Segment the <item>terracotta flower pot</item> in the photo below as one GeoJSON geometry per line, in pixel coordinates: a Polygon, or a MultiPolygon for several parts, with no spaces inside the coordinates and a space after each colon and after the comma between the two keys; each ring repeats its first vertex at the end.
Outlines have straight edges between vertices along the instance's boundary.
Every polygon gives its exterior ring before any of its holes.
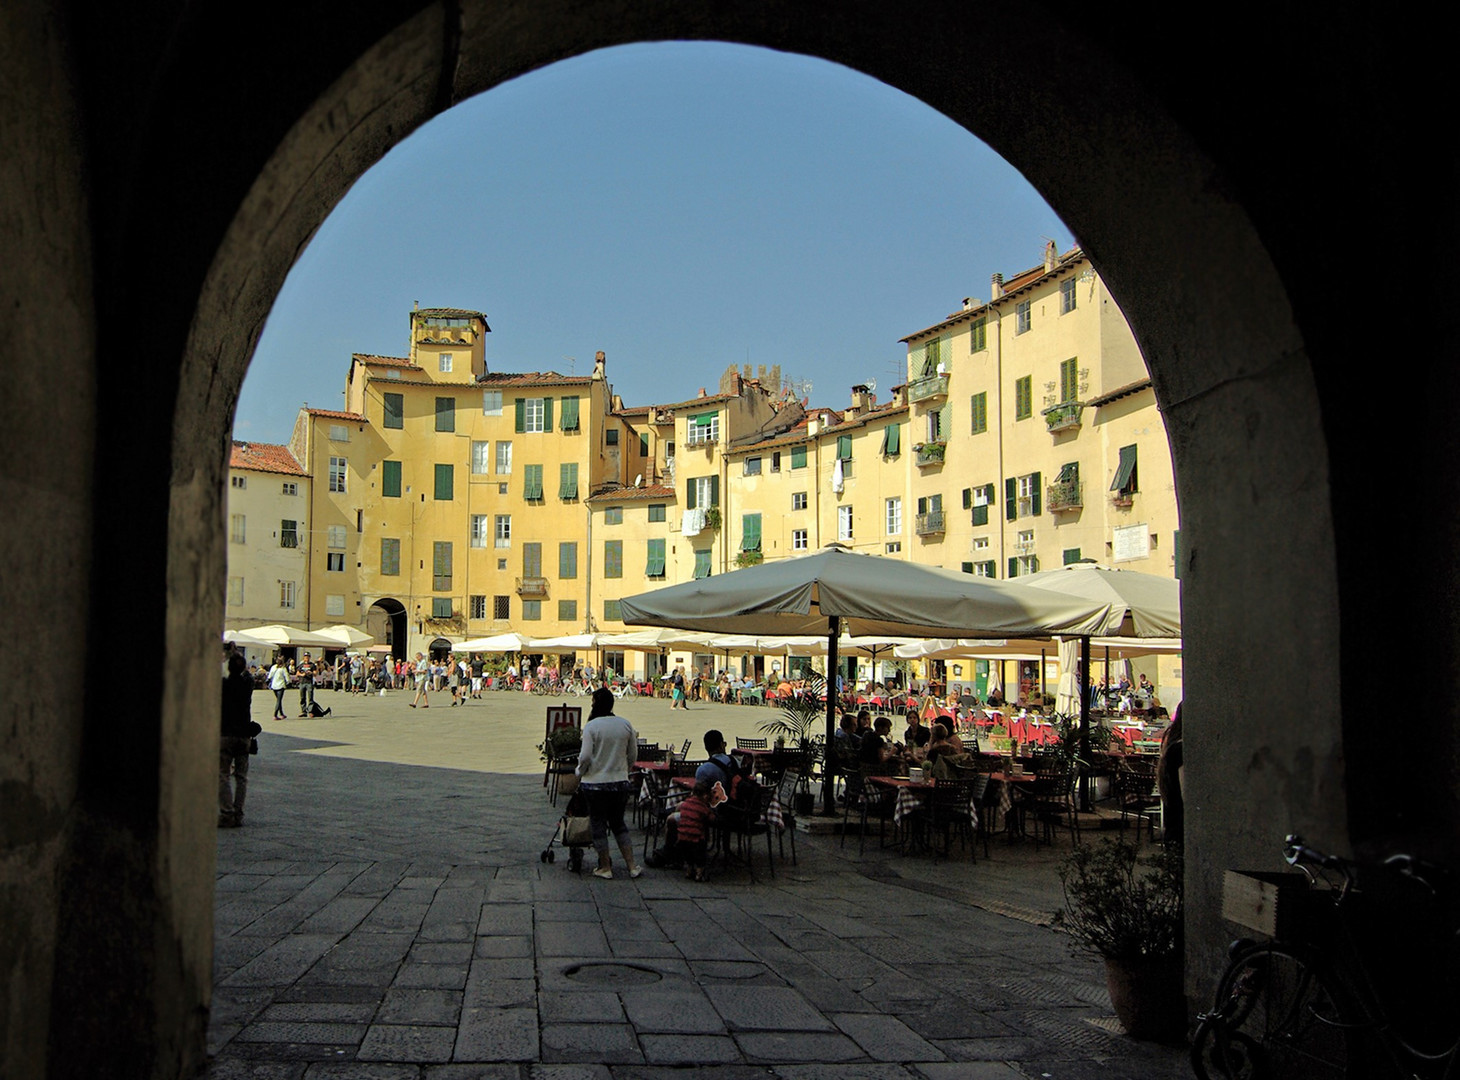
{"type": "Polygon", "coordinates": [[[1178,1044],[1184,1042],[1187,1023],[1186,1006],[1182,982],[1182,963],[1179,957],[1124,959],[1106,958],[1107,987],[1118,1019],[1132,1038],[1178,1044]]]}

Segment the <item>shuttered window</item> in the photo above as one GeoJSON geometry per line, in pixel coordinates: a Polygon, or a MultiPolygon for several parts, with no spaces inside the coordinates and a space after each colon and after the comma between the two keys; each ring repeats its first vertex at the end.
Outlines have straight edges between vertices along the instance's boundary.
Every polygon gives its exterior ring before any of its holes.
{"type": "Polygon", "coordinates": [[[559,578],[568,580],[577,578],[577,542],[560,542],[559,547],[559,578]]]}
{"type": "Polygon", "coordinates": [[[694,578],[699,579],[711,576],[711,553],[709,549],[695,550],[695,559],[694,578]]]}
{"type": "Polygon", "coordinates": [[[611,540],[604,543],[604,578],[623,578],[623,540],[611,540]]]}
{"type": "Polygon", "coordinates": [[[807,465],[807,448],[804,445],[791,448],[791,469],[797,469],[805,468],[807,465]]]}
{"type": "Polygon", "coordinates": [[[542,577],[542,546],[540,542],[523,543],[523,577],[528,578],[535,578],[542,577]]]}
{"type": "Polygon", "coordinates": [[[380,573],[385,576],[397,576],[400,572],[400,548],[401,542],[399,538],[381,538],[380,573]]]}
{"type": "Polygon", "coordinates": [[[524,498],[529,501],[541,501],[543,497],[543,466],[538,464],[524,466],[523,472],[524,478],[524,498]]]}
{"type": "Polygon", "coordinates": [[[451,501],[454,497],[454,467],[450,464],[435,464],[434,469],[434,498],[439,501],[451,501]]]}
{"type": "Polygon", "coordinates": [[[1133,494],[1137,489],[1137,448],[1135,444],[1119,448],[1119,463],[1110,490],[1125,494],[1133,494]]]}
{"type": "Polygon", "coordinates": [[[852,459],[852,437],[849,435],[838,436],[837,443],[837,459],[844,461],[848,461],[852,459]]]}
{"type": "Polygon", "coordinates": [[[401,498],[402,486],[402,463],[398,461],[387,460],[382,462],[382,472],[381,476],[382,496],[388,498],[401,498]]]}
{"type": "Polygon", "coordinates": [[[897,456],[900,452],[900,424],[891,424],[884,429],[884,435],[882,447],[882,454],[888,456],[897,456]]]}
{"type": "Polygon", "coordinates": [[[440,432],[455,432],[455,397],[436,397],[435,402],[435,431],[440,432]]]}
{"type": "Polygon", "coordinates": [[[452,586],[452,542],[435,541],[433,545],[433,591],[449,591],[452,586]]]}
{"type": "Polygon", "coordinates": [[[561,398],[561,429],[566,432],[579,430],[579,398],[575,396],[561,398]]]}
{"type": "Polygon", "coordinates": [[[1015,380],[1015,420],[1029,419],[1032,415],[1032,376],[1026,376],[1015,380]]]}
{"type": "Polygon", "coordinates": [[[660,537],[659,539],[649,539],[647,549],[646,576],[650,578],[661,578],[665,576],[666,548],[666,541],[660,537]]]}
{"type": "Polygon", "coordinates": [[[562,463],[560,467],[560,486],[559,497],[564,500],[576,500],[578,496],[578,463],[562,463]]]}
{"type": "Polygon", "coordinates": [[[403,395],[396,393],[383,393],[383,426],[388,429],[403,429],[403,395]]]}
{"type": "Polygon", "coordinates": [[[760,551],[762,542],[761,531],[762,517],[760,513],[743,515],[742,522],[742,539],[741,550],[747,552],[760,551]]]}
{"type": "Polygon", "coordinates": [[[971,396],[971,434],[978,434],[987,431],[987,392],[981,392],[971,396]]]}

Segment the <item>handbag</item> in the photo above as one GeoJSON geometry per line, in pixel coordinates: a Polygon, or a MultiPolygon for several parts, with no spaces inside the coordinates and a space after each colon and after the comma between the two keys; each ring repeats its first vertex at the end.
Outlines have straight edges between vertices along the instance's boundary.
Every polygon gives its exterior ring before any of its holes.
{"type": "Polygon", "coordinates": [[[591,819],[587,816],[567,816],[564,818],[562,843],[566,846],[586,846],[593,842],[591,819]]]}
{"type": "Polygon", "coordinates": [[[250,738],[249,743],[249,755],[257,755],[259,752],[258,742],[256,738],[250,738]]]}

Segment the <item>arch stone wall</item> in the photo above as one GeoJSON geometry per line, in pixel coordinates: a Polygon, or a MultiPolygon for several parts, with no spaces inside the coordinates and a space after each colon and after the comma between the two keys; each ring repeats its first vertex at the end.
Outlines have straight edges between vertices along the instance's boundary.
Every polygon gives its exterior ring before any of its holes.
{"type": "Polygon", "coordinates": [[[1387,120],[1426,99],[1414,86],[1438,70],[1394,30],[1337,7],[1324,24],[1264,7],[1260,36],[1239,12],[1185,40],[1160,35],[1133,14],[970,4],[588,2],[500,3],[361,0],[342,21],[315,7],[233,3],[100,6],[75,22],[40,3],[0,12],[0,241],[0,348],[11,411],[0,431],[0,484],[13,511],[0,520],[0,642],[7,667],[42,671],[55,640],[84,641],[84,681],[25,678],[6,690],[0,782],[0,926],[5,1075],[187,1075],[202,1059],[211,950],[213,722],[224,576],[222,487],[232,409],[258,331],[294,257],[351,182],[408,132],[457,100],[542,64],[622,41],[710,38],[805,52],[850,65],[917,96],[978,134],[1025,173],[1071,226],[1117,294],[1147,357],[1170,432],[1183,515],[1189,782],[1189,987],[1205,991],[1221,946],[1217,884],[1223,867],[1271,865],[1277,839],[1296,826],[1332,847],[1371,851],[1402,843],[1453,859],[1457,836],[1455,707],[1444,694],[1429,698],[1427,751],[1412,762],[1417,797],[1398,806],[1387,771],[1367,766],[1374,678],[1385,631],[1434,631],[1436,646],[1418,689],[1449,688],[1458,674],[1453,547],[1459,523],[1446,466],[1453,459],[1454,307],[1401,271],[1436,269],[1455,236],[1455,153],[1410,145],[1387,120]],[[1396,548],[1383,516],[1388,494],[1406,494],[1425,519],[1402,550],[1404,565],[1431,571],[1423,590],[1376,581],[1376,555],[1396,548]],[[120,703],[114,693],[118,620],[125,622],[134,688],[120,703]]]}

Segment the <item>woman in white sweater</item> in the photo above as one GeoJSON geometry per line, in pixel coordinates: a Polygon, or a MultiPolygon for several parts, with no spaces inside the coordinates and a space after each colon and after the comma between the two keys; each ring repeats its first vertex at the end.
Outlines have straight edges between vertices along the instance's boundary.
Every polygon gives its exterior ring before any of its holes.
{"type": "Polygon", "coordinates": [[[637,878],[643,872],[634,857],[634,846],[623,817],[631,789],[629,777],[637,751],[637,734],[628,721],[613,714],[615,698],[607,688],[594,691],[588,723],[584,727],[577,768],[581,789],[588,803],[594,843],[598,856],[598,866],[593,872],[596,877],[612,879],[608,832],[613,833],[631,878],[637,878]]]}

